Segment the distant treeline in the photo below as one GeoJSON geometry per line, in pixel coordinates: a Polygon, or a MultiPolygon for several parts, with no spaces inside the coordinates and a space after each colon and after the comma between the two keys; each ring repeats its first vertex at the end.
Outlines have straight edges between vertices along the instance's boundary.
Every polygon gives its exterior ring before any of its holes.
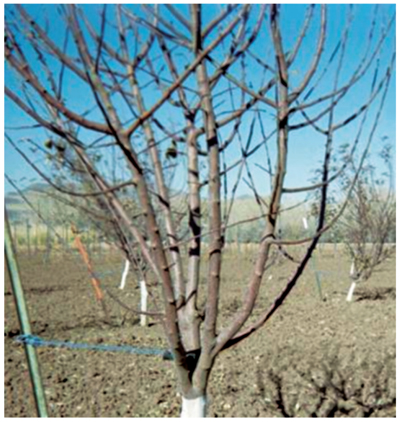
{"type": "MultiPolygon", "coordinates": [[[[69,230],[72,223],[84,233],[92,233],[88,236],[93,242],[95,238],[104,239],[104,233],[100,233],[96,224],[87,217],[84,213],[65,205],[42,193],[28,189],[23,192],[35,209],[31,209],[21,197],[14,193],[6,195],[5,200],[9,220],[14,229],[14,233],[18,234],[18,243],[22,245],[26,242],[25,238],[29,234],[31,242],[37,241],[39,245],[49,241],[46,227],[43,220],[53,229],[60,233],[63,238],[68,238],[66,234],[69,230]],[[38,211],[43,218],[38,218],[38,211]]],[[[283,213],[278,222],[277,236],[282,239],[298,240],[313,235],[317,221],[305,206],[283,213]],[[303,217],[307,218],[308,228],[303,227],[303,217]]],[[[233,243],[238,242],[244,244],[259,242],[262,237],[264,226],[263,218],[242,224],[238,224],[227,228],[224,239],[226,243],[233,243]]],[[[249,197],[240,197],[235,200],[231,213],[230,224],[252,218],[259,215],[259,209],[249,197]]],[[[320,241],[324,243],[347,243],[345,232],[340,221],[327,232],[323,234],[320,241]]],[[[389,242],[396,243],[396,231],[394,227],[389,236],[389,242]]],[[[203,204],[203,223],[207,223],[207,203],[203,204]]],[[[185,217],[181,223],[181,234],[186,233],[187,223],[185,217]]],[[[179,205],[183,210],[186,206],[186,199],[182,197],[179,205]]],[[[203,241],[207,243],[207,236],[203,236],[203,241]]],[[[203,227],[203,233],[207,233],[207,228],[203,227]]]]}

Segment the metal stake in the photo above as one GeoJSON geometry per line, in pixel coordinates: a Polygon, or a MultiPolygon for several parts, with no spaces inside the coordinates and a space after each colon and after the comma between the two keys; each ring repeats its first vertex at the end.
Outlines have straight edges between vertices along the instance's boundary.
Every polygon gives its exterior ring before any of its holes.
{"type": "MultiPolygon", "coordinates": [[[[15,301],[22,334],[32,334],[30,324],[29,316],[27,307],[19,274],[18,267],[12,243],[11,233],[6,210],[5,211],[5,250],[7,265],[11,281],[13,294],[15,301]]],[[[29,368],[30,378],[32,383],[36,406],[39,417],[48,417],[46,402],[40,372],[39,364],[34,346],[25,344],[25,349],[29,368]]]]}

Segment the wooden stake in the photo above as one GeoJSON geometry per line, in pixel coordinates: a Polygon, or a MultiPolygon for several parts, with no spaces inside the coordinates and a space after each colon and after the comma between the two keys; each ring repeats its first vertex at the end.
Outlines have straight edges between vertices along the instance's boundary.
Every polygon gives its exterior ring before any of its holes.
{"type": "Polygon", "coordinates": [[[97,301],[101,304],[104,311],[107,322],[111,321],[110,320],[109,314],[104,302],[104,294],[101,288],[100,282],[96,276],[95,276],[90,258],[81,240],[75,225],[71,224],[71,230],[75,237],[75,243],[82,258],[86,265],[89,272],[91,276],[91,282],[95,292],[95,296],[97,301]]]}

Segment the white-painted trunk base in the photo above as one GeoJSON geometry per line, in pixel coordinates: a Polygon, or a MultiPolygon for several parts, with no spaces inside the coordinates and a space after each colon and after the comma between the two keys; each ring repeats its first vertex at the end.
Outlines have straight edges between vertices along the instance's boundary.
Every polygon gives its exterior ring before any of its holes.
{"type": "Polygon", "coordinates": [[[347,299],[345,299],[349,302],[353,301],[352,300],[353,295],[355,287],[356,287],[356,283],[354,282],[353,282],[350,287],[349,291],[348,292],[347,299]]]}
{"type": "Polygon", "coordinates": [[[119,287],[120,289],[124,289],[126,282],[127,277],[129,272],[130,266],[130,261],[128,260],[126,260],[125,267],[122,275],[121,282],[119,287]]]}
{"type": "MultiPolygon", "coordinates": [[[[147,302],[148,292],[146,286],[146,284],[144,280],[142,280],[138,283],[140,283],[141,301],[141,311],[143,312],[147,312],[147,302]]],[[[147,326],[147,316],[142,314],[140,316],[140,325],[143,326],[147,326]]]]}
{"type": "Polygon", "coordinates": [[[206,396],[202,396],[194,399],[187,399],[182,396],[182,403],[181,418],[201,418],[206,417],[206,396]]]}

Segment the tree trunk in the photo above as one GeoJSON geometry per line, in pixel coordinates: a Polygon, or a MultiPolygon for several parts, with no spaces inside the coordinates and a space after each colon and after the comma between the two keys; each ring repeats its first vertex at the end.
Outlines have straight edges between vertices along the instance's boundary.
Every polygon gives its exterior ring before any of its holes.
{"type": "MultiPolygon", "coordinates": [[[[145,280],[142,280],[138,283],[140,284],[141,300],[141,311],[143,312],[147,312],[147,299],[148,293],[145,280]]],[[[140,317],[140,325],[143,327],[147,326],[147,317],[145,314],[141,314],[140,317]]]]}
{"type": "Polygon", "coordinates": [[[207,405],[207,401],[205,395],[199,397],[191,399],[182,396],[182,403],[181,418],[197,418],[206,417],[207,405]]]}
{"type": "Polygon", "coordinates": [[[124,271],[123,272],[120,285],[119,287],[120,289],[124,289],[126,283],[126,279],[128,275],[130,267],[130,261],[127,259],[125,263],[124,271]]]}

